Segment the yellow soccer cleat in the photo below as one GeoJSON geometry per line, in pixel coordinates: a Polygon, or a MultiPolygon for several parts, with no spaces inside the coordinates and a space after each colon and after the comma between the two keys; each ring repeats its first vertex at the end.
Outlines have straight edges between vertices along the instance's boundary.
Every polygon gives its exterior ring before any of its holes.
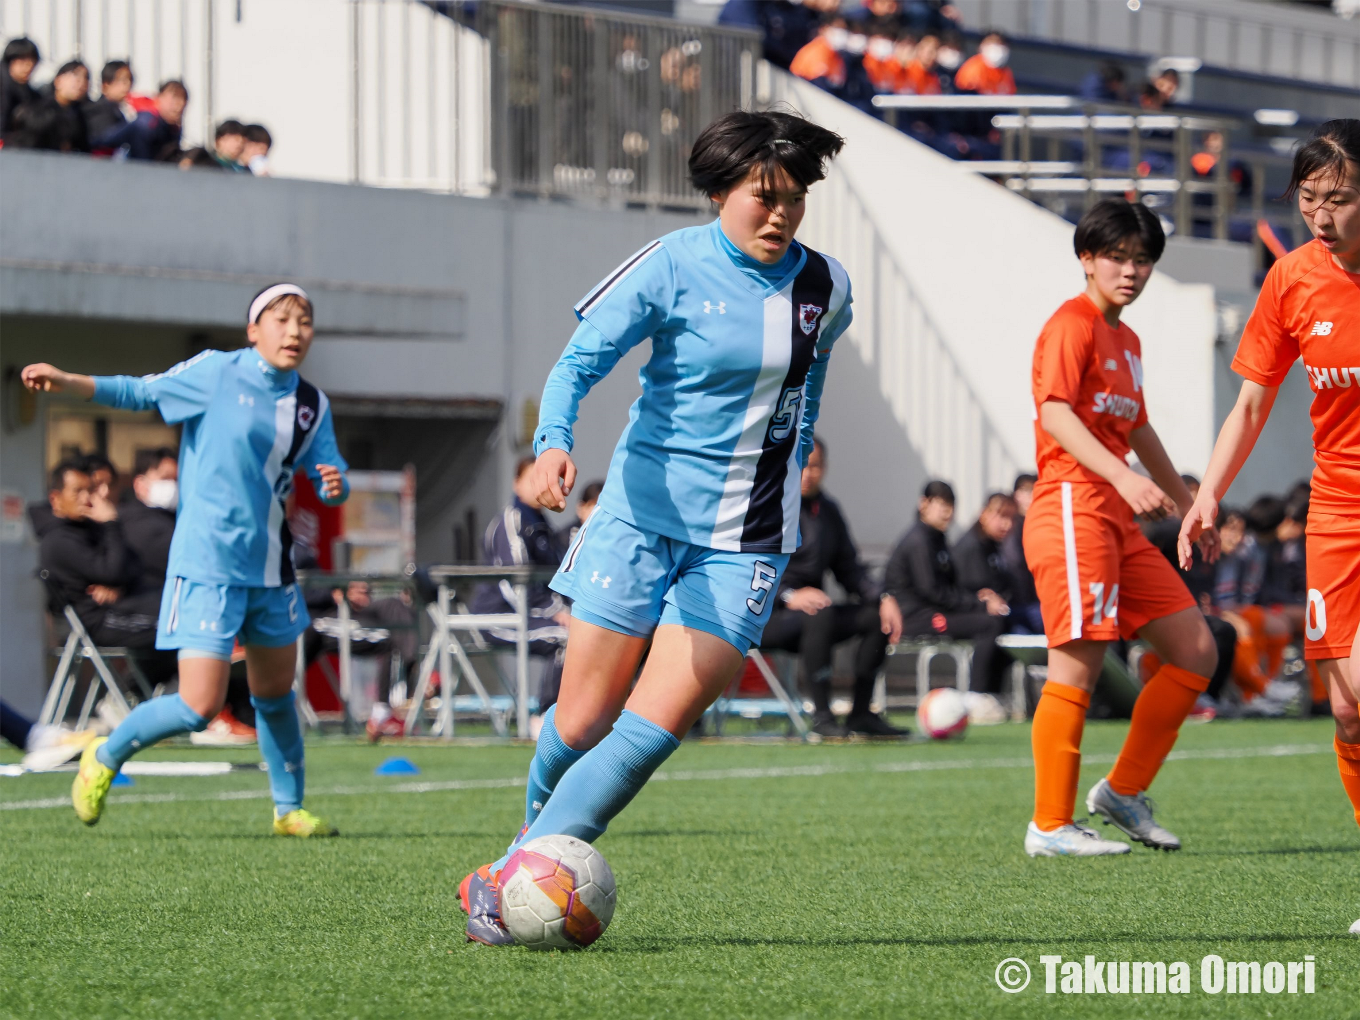
{"type": "Polygon", "coordinates": [[[72,802],[78,818],[86,825],[93,826],[100,819],[110,787],[117,773],[100,763],[95,755],[96,749],[106,743],[106,738],[101,737],[89,742],[80,758],[79,769],[72,788],[72,802]]]}
{"type": "Polygon", "coordinates": [[[329,823],[304,809],[299,808],[279,817],[276,813],[273,825],[274,831],[277,835],[305,838],[339,836],[338,830],[329,823]]]}

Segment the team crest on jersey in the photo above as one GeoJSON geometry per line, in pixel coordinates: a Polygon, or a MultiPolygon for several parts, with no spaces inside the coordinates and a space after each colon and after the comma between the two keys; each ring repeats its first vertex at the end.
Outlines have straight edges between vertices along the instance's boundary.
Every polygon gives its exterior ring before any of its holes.
{"type": "Polygon", "coordinates": [[[309,431],[315,420],[316,413],[315,409],[308,405],[304,404],[297,409],[297,418],[298,424],[302,431],[309,431]]]}
{"type": "Polygon", "coordinates": [[[805,303],[799,305],[799,320],[800,326],[805,335],[811,335],[816,331],[819,320],[824,310],[821,306],[805,303]]]}

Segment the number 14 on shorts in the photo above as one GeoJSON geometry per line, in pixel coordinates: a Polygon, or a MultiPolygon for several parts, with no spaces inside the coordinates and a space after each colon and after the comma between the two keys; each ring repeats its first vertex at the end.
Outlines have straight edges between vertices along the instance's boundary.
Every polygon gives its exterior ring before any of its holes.
{"type": "Polygon", "coordinates": [[[1117,621],[1119,588],[1119,584],[1115,583],[1109,590],[1108,599],[1105,594],[1106,586],[1104,582],[1091,582],[1088,587],[1093,599],[1092,624],[1098,627],[1104,620],[1117,621]]]}

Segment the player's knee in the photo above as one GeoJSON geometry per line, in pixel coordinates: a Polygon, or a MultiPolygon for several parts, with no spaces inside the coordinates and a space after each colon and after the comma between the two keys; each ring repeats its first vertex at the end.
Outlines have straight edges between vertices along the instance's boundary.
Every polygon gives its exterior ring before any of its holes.
{"type": "Polygon", "coordinates": [[[1209,627],[1202,623],[1187,640],[1168,657],[1174,665],[1204,677],[1212,677],[1218,665],[1219,655],[1218,645],[1209,627]]]}
{"type": "Polygon", "coordinates": [[[1360,743],[1360,712],[1356,705],[1343,701],[1337,705],[1338,699],[1334,699],[1332,707],[1337,735],[1342,742],[1349,743],[1360,743]]]}

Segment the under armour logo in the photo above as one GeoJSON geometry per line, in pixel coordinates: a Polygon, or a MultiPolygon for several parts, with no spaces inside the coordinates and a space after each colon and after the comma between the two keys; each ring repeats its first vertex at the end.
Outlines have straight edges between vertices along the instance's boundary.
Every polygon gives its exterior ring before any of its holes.
{"type": "Polygon", "coordinates": [[[1318,336],[1327,336],[1332,332],[1333,322],[1329,321],[1315,321],[1309,335],[1318,336]]]}
{"type": "Polygon", "coordinates": [[[598,571],[594,571],[590,579],[590,583],[594,584],[598,583],[603,588],[608,588],[613,577],[608,576],[601,578],[598,571]]]}
{"type": "Polygon", "coordinates": [[[238,403],[243,406],[254,406],[255,402],[254,397],[243,393],[238,395],[238,403]]]}
{"type": "Polygon", "coordinates": [[[205,630],[214,632],[218,631],[219,625],[217,621],[212,621],[200,620],[200,630],[205,630]]]}
{"type": "Polygon", "coordinates": [[[719,314],[726,314],[725,301],[719,301],[715,303],[706,300],[703,302],[705,314],[710,314],[716,311],[719,314]]]}

